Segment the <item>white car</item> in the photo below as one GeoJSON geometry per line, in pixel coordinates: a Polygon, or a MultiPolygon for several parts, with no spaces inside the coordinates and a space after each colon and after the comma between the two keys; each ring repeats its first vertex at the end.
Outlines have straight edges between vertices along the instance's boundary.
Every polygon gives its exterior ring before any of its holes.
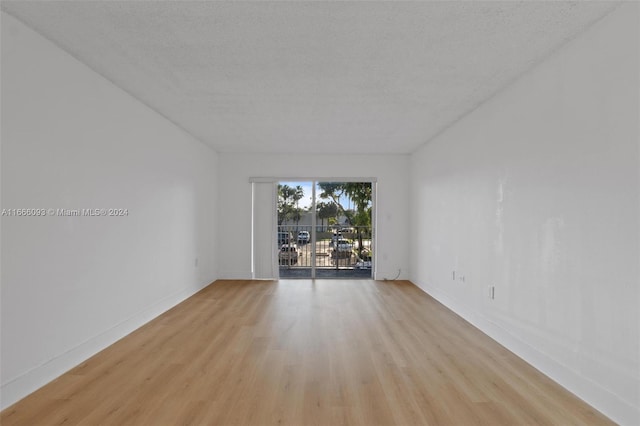
{"type": "Polygon", "coordinates": [[[331,238],[331,240],[329,245],[332,249],[333,248],[335,247],[338,240],[342,239],[342,234],[338,232],[339,233],[334,232],[331,238]]]}
{"type": "Polygon", "coordinates": [[[371,269],[372,267],[372,261],[358,260],[355,265],[355,269],[366,270],[371,269]]]}
{"type": "Polygon", "coordinates": [[[333,259],[344,259],[349,258],[353,255],[353,251],[354,245],[350,240],[344,239],[338,239],[331,254],[333,259]]]}
{"type": "Polygon", "coordinates": [[[298,262],[298,252],[296,244],[283,244],[281,247],[278,255],[280,264],[288,265],[297,264],[298,262]]]}
{"type": "Polygon", "coordinates": [[[346,252],[350,252],[353,250],[354,246],[353,242],[347,239],[338,239],[336,245],[336,250],[339,251],[346,252]]]}
{"type": "Polygon", "coordinates": [[[307,231],[301,231],[298,233],[297,240],[299,244],[306,244],[310,242],[310,233],[307,231]]]}

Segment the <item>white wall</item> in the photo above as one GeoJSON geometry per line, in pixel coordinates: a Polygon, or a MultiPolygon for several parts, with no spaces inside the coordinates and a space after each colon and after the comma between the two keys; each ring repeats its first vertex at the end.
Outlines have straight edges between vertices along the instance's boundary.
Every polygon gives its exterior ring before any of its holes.
{"type": "Polygon", "coordinates": [[[2,208],[127,208],[127,217],[2,217],[1,386],[3,408],[95,353],[216,279],[215,243],[217,155],[206,147],[8,15],[2,13],[2,208]]]}
{"type": "Polygon", "coordinates": [[[638,4],[625,4],[507,88],[411,156],[411,228],[415,235],[411,240],[412,281],[613,419],[624,424],[640,424],[639,279],[639,79],[638,4]],[[487,286],[495,284],[495,300],[487,297],[487,286]]]}
{"type": "Polygon", "coordinates": [[[377,242],[378,260],[376,274],[378,278],[394,278],[401,268],[401,278],[407,278],[409,266],[408,255],[408,243],[409,155],[286,155],[230,154],[220,153],[219,158],[219,213],[220,223],[218,231],[220,278],[251,278],[251,192],[250,177],[322,178],[327,179],[357,177],[377,178],[377,242]]]}

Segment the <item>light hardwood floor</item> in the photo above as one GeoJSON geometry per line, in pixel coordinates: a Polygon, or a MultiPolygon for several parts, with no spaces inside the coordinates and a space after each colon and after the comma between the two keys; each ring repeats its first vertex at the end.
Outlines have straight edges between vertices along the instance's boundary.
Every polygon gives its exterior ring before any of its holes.
{"type": "Polygon", "coordinates": [[[276,282],[254,281],[217,281],[192,297],[1,413],[1,425],[181,425],[185,424],[220,425],[509,425],[532,424],[557,425],[612,424],[609,420],[458,317],[408,281],[293,280],[276,282]]]}

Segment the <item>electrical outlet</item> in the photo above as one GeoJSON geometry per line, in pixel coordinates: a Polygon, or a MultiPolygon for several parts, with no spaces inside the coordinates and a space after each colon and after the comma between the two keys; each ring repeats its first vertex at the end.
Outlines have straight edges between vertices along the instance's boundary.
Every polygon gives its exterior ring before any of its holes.
{"type": "Polygon", "coordinates": [[[194,266],[197,267],[198,267],[198,258],[196,257],[195,259],[194,266]]]}
{"type": "Polygon", "coordinates": [[[452,272],[452,280],[454,280],[455,282],[456,278],[456,273],[454,269],[452,272]]]}

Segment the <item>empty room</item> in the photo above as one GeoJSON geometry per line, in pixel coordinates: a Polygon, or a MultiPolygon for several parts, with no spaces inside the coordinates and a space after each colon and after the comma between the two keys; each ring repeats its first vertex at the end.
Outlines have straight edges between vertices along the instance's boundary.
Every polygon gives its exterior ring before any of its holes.
{"type": "Polygon", "coordinates": [[[0,424],[5,425],[581,425],[640,425],[640,5],[634,1],[84,1],[1,1],[1,161],[0,424]]]}

